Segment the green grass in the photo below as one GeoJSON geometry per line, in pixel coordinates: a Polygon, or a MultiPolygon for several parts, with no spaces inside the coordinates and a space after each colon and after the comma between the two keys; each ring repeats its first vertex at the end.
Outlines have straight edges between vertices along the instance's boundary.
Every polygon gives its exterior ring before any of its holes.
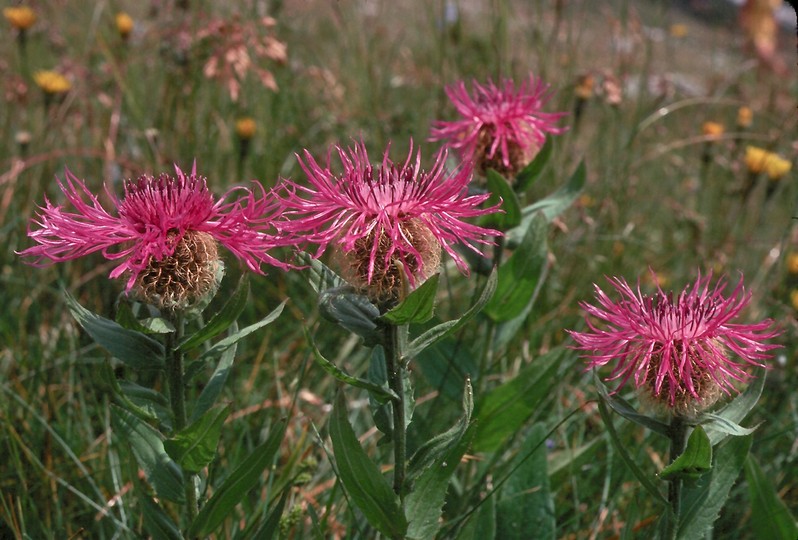
{"type": "MultiPolygon", "coordinates": [[[[604,275],[646,281],[652,268],[676,290],[695,279],[696,270],[726,274],[734,282],[741,271],[753,298],[746,319],[775,318],[784,331],[762,398],[745,425],[758,424],[752,451],[790,510],[798,511],[796,325],[789,292],[798,287],[798,276],[787,271],[786,255],[798,251],[798,190],[789,174],[768,201],[762,183],[746,202],[736,193],[747,176],[741,157],[746,143],[769,148],[794,161],[796,80],[761,71],[742,46],[738,28],[698,21],[665,1],[563,2],[559,16],[550,2],[462,1],[457,25],[441,27],[443,2],[240,2],[225,8],[199,1],[185,12],[166,4],[151,14],[147,5],[38,3],[39,20],[28,33],[24,56],[5,20],[0,48],[0,76],[4,91],[0,122],[0,239],[7,248],[0,256],[0,484],[0,538],[136,538],[141,526],[132,457],[110,428],[109,389],[98,373],[106,358],[70,317],[61,293],[63,287],[90,309],[111,318],[123,283],[106,279],[112,266],[99,255],[42,269],[25,266],[14,252],[31,246],[25,231],[38,203],[61,200],[54,180],[67,167],[91,186],[196,163],[216,193],[253,178],[274,186],[280,177],[303,178],[294,155],[305,148],[321,159],[330,145],[362,137],[375,156],[391,141],[393,158],[405,155],[411,138],[429,159],[436,147],[426,141],[431,120],[453,117],[442,87],[458,80],[539,74],[557,91],[549,109],[573,111],[576,77],[590,71],[599,82],[612,74],[627,90],[619,106],[608,105],[598,96],[587,103],[578,127],[555,139],[553,158],[541,178],[526,194],[529,203],[562,185],[583,158],[589,174],[583,196],[549,228],[549,275],[535,307],[516,338],[496,353],[489,372],[478,383],[475,401],[556,346],[569,343],[565,329],[582,327],[578,301],[592,299],[592,282],[605,286],[604,275]],[[248,23],[268,3],[277,22],[270,34],[287,44],[287,63],[258,62],[273,73],[280,91],[267,91],[250,72],[235,103],[222,82],[206,78],[202,68],[213,46],[198,39],[209,14],[248,23]],[[47,108],[30,73],[56,67],[68,73],[74,89],[47,108]],[[234,120],[248,114],[259,126],[247,157],[239,164],[234,120]],[[702,122],[723,121],[727,135],[711,147],[711,163],[702,166],[702,122]],[[124,43],[113,26],[114,9],[130,8],[137,29],[124,43]],[[737,109],[744,104],[754,110],[754,126],[734,136],[737,109]],[[669,36],[674,22],[688,25],[685,38],[669,36]],[[14,139],[24,130],[32,139],[24,150],[14,139]],[[669,79],[661,95],[652,82],[669,79]],[[121,494],[123,504],[107,504],[121,494]]],[[[240,507],[241,520],[267,512],[278,486],[300,468],[308,473],[287,501],[297,517],[285,537],[374,537],[361,513],[353,510],[331,470],[326,424],[339,385],[314,364],[302,330],[308,327],[324,354],[351,373],[365,375],[369,352],[344,331],[319,316],[315,296],[300,274],[271,270],[268,276],[252,276],[252,301],[242,316],[241,325],[259,320],[285,298],[291,298],[280,320],[243,342],[224,399],[232,403],[235,421],[227,423],[210,478],[222,478],[265,438],[280,416],[290,422],[275,470],[240,507]]],[[[598,394],[573,351],[568,351],[550,389],[522,430],[499,453],[478,453],[460,465],[444,512],[448,520],[463,513],[503,475],[537,420],[549,431],[549,465],[583,445],[586,453],[550,477],[558,538],[632,538],[651,533],[655,509],[608,441],[594,402],[598,394]]],[[[437,387],[424,369],[413,369],[418,405],[409,435],[411,447],[446,429],[459,414],[458,387],[437,387]]],[[[715,538],[755,538],[747,485],[741,475],[717,524],[715,538]]],[[[448,272],[436,309],[443,320],[462,314],[485,278],[448,272]]],[[[626,423],[617,425],[634,458],[652,475],[667,459],[667,442],[626,423]]],[[[373,424],[365,393],[346,388],[350,418],[359,437],[373,424]]],[[[454,340],[476,359],[485,325],[478,319],[454,340]]],[[[390,449],[370,433],[361,438],[367,451],[381,463],[390,463],[390,449]]],[[[240,272],[231,258],[222,292],[232,291],[240,272]]],[[[229,519],[220,538],[231,538],[240,523],[229,519]]]]}

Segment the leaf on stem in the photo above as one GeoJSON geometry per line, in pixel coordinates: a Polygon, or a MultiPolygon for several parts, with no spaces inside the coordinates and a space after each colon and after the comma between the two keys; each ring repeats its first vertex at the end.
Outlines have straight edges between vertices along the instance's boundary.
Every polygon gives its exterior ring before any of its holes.
{"type": "Polygon", "coordinates": [[[218,358],[220,354],[232,346],[245,337],[276,320],[282,312],[288,299],[285,299],[281,304],[265,317],[259,321],[248,326],[221,340],[215,344],[207,351],[200,356],[199,360],[204,361],[214,358],[218,358]]]}
{"type": "Polygon", "coordinates": [[[440,274],[435,274],[424,282],[423,284],[413,291],[399,304],[381,316],[380,319],[390,324],[396,325],[417,324],[421,324],[431,319],[433,315],[436,296],[440,274]]]}
{"type": "Polygon", "coordinates": [[[479,224],[484,227],[493,228],[503,231],[516,227],[521,221],[522,217],[520,203],[518,196],[511,186],[509,181],[493,169],[488,169],[487,174],[487,188],[491,195],[486,202],[486,206],[493,206],[500,203],[502,212],[498,212],[483,216],[479,220],[479,224]]]}
{"type": "Polygon", "coordinates": [[[184,339],[178,346],[181,351],[186,352],[198,347],[205,342],[220,334],[229,328],[237,319],[243,311],[247,303],[250,288],[248,279],[243,275],[238,284],[235,290],[221,309],[211,317],[207,324],[206,324],[194,334],[184,339]]]}
{"type": "Polygon", "coordinates": [[[229,414],[231,406],[229,404],[225,406],[219,406],[209,410],[194,422],[175,434],[164,442],[164,448],[171,458],[179,464],[183,470],[193,473],[198,473],[214,459],[220,436],[223,423],[229,414]]]}
{"type": "Polygon", "coordinates": [[[693,430],[688,439],[684,452],[679,456],[659,473],[659,477],[663,480],[669,481],[680,478],[694,480],[710,471],[712,467],[712,447],[709,439],[704,430],[701,426],[696,426],[693,430]]]}
{"type": "MultiPolygon", "coordinates": [[[[754,373],[752,381],[745,390],[724,407],[712,414],[703,415],[698,418],[698,422],[703,425],[713,446],[721,442],[729,435],[737,435],[728,431],[737,431],[733,426],[737,426],[753,408],[759,399],[764,387],[766,372],[765,368],[758,368],[754,373]]],[[[756,428],[739,428],[743,430],[756,428]]]]}
{"type": "Polygon", "coordinates": [[[366,296],[354,292],[351,286],[346,286],[325,290],[319,294],[319,307],[323,316],[331,321],[363,338],[366,345],[371,346],[379,342],[382,335],[378,328],[379,310],[366,296]]]}
{"type": "Polygon", "coordinates": [[[162,369],[164,365],[164,347],[157,341],[139,332],[125,328],[113,321],[100,316],[88,310],[79,304],[68,292],[63,291],[66,303],[73,316],[92,338],[97,343],[114,356],[130,367],[137,370],[152,369],[162,369]]]}
{"type": "Polygon", "coordinates": [[[745,475],[749,490],[749,495],[751,503],[751,518],[753,531],[756,538],[768,539],[791,540],[798,538],[798,525],[795,518],[779,495],[772,482],[765,474],[753,456],[749,454],[745,464],[745,475]]]}
{"type": "Polygon", "coordinates": [[[354,503],[362,512],[371,525],[389,538],[404,538],[408,525],[397,496],[376,466],[361,447],[348,420],[345,400],[343,392],[339,392],[330,420],[330,434],[339,477],[354,503]]]}
{"type": "Polygon", "coordinates": [[[669,425],[656,419],[640,413],[628,402],[619,396],[610,394],[607,388],[594,369],[594,383],[602,399],[614,412],[635,423],[649,429],[666,437],[669,437],[669,425]]]}
{"type": "Polygon", "coordinates": [[[553,139],[548,137],[543,146],[532,161],[516,175],[515,186],[515,191],[521,193],[527,190],[540,176],[552,153],[553,145],[553,139]]]}

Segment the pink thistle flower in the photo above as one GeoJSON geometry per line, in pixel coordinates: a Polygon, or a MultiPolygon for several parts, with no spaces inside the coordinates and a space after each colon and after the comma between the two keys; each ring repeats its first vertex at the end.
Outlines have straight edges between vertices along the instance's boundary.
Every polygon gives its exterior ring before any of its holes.
{"type": "Polygon", "coordinates": [[[736,390],[733,382],[747,382],[750,376],[744,369],[748,365],[764,367],[763,361],[771,357],[768,351],[780,346],[763,342],[780,334],[770,318],[754,324],[736,324],[732,322],[750,301],[750,294],[745,293],[742,276],[730,296],[724,297],[725,280],[720,280],[713,289],[708,286],[712,275],[703,278],[699,275],[692,288],[688,286],[675,301],[672,293],[666,294],[658,285],[656,294],[650,296],[634,290],[621,278],[609,278],[610,283],[622,296],[616,303],[594,284],[598,305],[580,304],[587,314],[588,332],[568,331],[579,345],[573,348],[593,352],[585,356],[589,367],[598,367],[617,362],[607,381],[620,380],[616,392],[631,378],[643,398],[648,398],[681,415],[694,414],[712,405],[724,391],[727,395],[736,390]],[[599,328],[590,317],[605,322],[605,328],[599,328]]]}
{"type": "Polygon", "coordinates": [[[276,205],[258,182],[254,183],[254,191],[240,187],[232,188],[218,200],[208,191],[206,178],[196,175],[196,164],[189,175],[176,166],[176,177],[165,174],[155,177],[145,175],[125,183],[124,196],[120,201],[106,183],[105,190],[115,209],[113,213],[106,210],[85,184],[66,169],[64,181],[58,180],[58,184],[74,211],[68,211],[63,205],[55,205],[45,198],[45,204],[31,224],[38,225],[37,230],[29,227],[28,236],[38,244],[23,251],[18,255],[31,258],[33,266],[44,266],[54,262],[64,262],[98,251],[107,259],[121,262],[110,273],[111,279],[129,273],[125,291],[130,291],[142,275],[152,273],[153,264],[177,257],[173,263],[199,263],[191,258],[200,250],[204,263],[216,263],[216,242],[220,243],[255,272],[262,273],[262,263],[280,267],[287,266],[267,253],[271,248],[285,244],[266,232],[271,226],[270,214],[276,210],[276,205]],[[233,195],[242,195],[232,201],[233,195]]]}
{"type": "Polygon", "coordinates": [[[444,140],[444,147],[457,149],[465,161],[472,162],[478,171],[483,173],[490,167],[501,173],[515,174],[531,161],[545,142],[546,133],[561,134],[567,129],[554,125],[566,112],[546,113],[541,110],[551,97],[547,84],[531,76],[516,89],[512,79],[506,79],[498,85],[489,80],[485,86],[472,80],[473,94],[469,94],[463,81],[447,87],[445,91],[461,118],[454,121],[434,121],[430,141],[444,140]]]}
{"type": "Polygon", "coordinates": [[[399,278],[396,263],[401,263],[410,285],[424,280],[438,269],[441,247],[452,257],[461,271],[467,274],[468,268],[462,256],[453,249],[452,244],[461,243],[476,252],[481,253],[471,242],[490,244],[489,236],[499,236],[500,232],[475,225],[462,220],[498,211],[498,206],[487,208],[480,207],[489,195],[466,196],[471,173],[461,167],[454,172],[445,171],[446,152],[438,153],[430,170],[421,169],[421,151],[414,153],[412,147],[404,164],[394,163],[388,156],[390,144],[379,165],[371,165],[365,145],[362,141],[347,150],[336,147],[343,169],[343,174],[332,173],[329,152],[326,167],[320,166],[308,151],[304,151],[304,158],[297,156],[311,186],[305,187],[289,180],[284,181],[281,197],[284,212],[288,220],[277,225],[280,229],[306,242],[319,245],[316,256],[320,256],[330,244],[340,245],[344,253],[349,255],[353,281],[359,284],[369,286],[376,282],[382,282],[374,296],[380,297],[393,288],[399,278]]]}

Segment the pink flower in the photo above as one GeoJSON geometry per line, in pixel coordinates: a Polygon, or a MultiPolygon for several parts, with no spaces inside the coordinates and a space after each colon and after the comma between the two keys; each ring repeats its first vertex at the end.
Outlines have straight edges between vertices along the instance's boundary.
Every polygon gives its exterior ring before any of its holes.
{"type": "Polygon", "coordinates": [[[435,269],[426,256],[437,250],[439,258],[441,246],[455,261],[462,272],[469,272],[464,259],[453,248],[452,244],[461,243],[478,253],[472,242],[491,244],[487,237],[499,235],[498,231],[477,226],[462,220],[498,211],[498,207],[481,208],[488,195],[466,196],[471,174],[463,168],[448,173],[444,168],[446,153],[438,153],[430,170],[421,169],[421,152],[413,153],[412,147],[404,164],[396,164],[388,157],[389,145],[379,165],[371,165],[365,146],[362,142],[347,150],[335,147],[344,169],[342,174],[332,173],[329,153],[326,167],[320,166],[306,149],[299,162],[312,186],[305,187],[289,180],[284,183],[281,196],[287,220],[277,226],[303,241],[318,245],[317,257],[331,244],[340,245],[343,251],[354,255],[358,267],[355,271],[368,284],[394,267],[397,261],[403,265],[411,285],[416,277],[427,278],[435,269]]]}
{"type": "Polygon", "coordinates": [[[595,289],[598,306],[580,304],[587,313],[588,332],[568,331],[579,345],[574,348],[592,352],[586,356],[589,367],[598,367],[617,362],[607,381],[620,379],[616,392],[631,378],[642,395],[681,413],[702,410],[719,398],[722,391],[728,394],[735,390],[734,381],[745,382],[750,377],[745,370],[746,365],[764,366],[763,361],[772,356],[766,352],[780,346],[763,342],[780,334],[770,318],[754,324],[736,324],[732,322],[749,302],[751,295],[744,292],[742,277],[729,297],[724,297],[725,281],[721,280],[712,288],[708,287],[712,275],[702,278],[700,274],[692,288],[688,286],[674,301],[672,293],[666,294],[660,287],[652,297],[631,289],[624,279],[610,278],[610,282],[622,297],[615,303],[596,285],[595,289]],[[590,317],[606,323],[600,329],[590,317]]]}
{"type": "Polygon", "coordinates": [[[277,207],[259,183],[254,183],[255,191],[240,187],[232,188],[218,200],[208,191],[206,178],[196,175],[196,164],[189,176],[175,166],[176,175],[143,176],[125,183],[124,196],[120,201],[106,184],[105,190],[116,211],[110,214],[84,183],[66,169],[64,182],[58,180],[58,184],[74,211],[69,211],[62,205],[53,205],[48,199],[32,223],[38,225],[38,229],[29,228],[28,236],[38,244],[23,251],[19,255],[32,258],[31,264],[38,266],[70,260],[98,251],[108,260],[121,261],[109,274],[112,279],[129,272],[126,290],[130,291],[139,276],[152,263],[171,257],[188,236],[192,236],[191,246],[199,244],[193,236],[210,237],[225,247],[255,272],[262,273],[261,263],[282,267],[287,266],[270,255],[268,250],[281,244],[277,237],[267,234],[272,222],[270,215],[277,207]],[[235,194],[241,196],[228,202],[235,194]]]}
{"type": "Polygon", "coordinates": [[[529,163],[545,141],[546,133],[560,134],[566,130],[554,125],[565,113],[544,113],[541,109],[551,97],[546,84],[531,76],[516,89],[512,80],[506,79],[499,86],[490,81],[484,86],[473,80],[473,98],[462,81],[446,88],[446,92],[461,118],[454,121],[434,121],[430,141],[444,140],[445,147],[457,149],[464,160],[472,162],[481,173],[488,168],[494,168],[502,172],[516,173],[529,163]]]}

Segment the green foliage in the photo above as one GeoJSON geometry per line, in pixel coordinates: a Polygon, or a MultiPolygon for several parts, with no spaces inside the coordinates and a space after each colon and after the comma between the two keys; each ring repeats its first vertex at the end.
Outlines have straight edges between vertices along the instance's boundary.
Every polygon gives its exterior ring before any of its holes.
{"type": "Polygon", "coordinates": [[[381,320],[394,325],[417,324],[422,324],[433,318],[435,299],[438,290],[439,274],[435,274],[413,291],[399,304],[381,316],[381,320]]]}
{"type": "Polygon", "coordinates": [[[508,180],[492,169],[487,170],[487,186],[491,196],[485,203],[490,206],[500,205],[501,212],[490,214],[480,218],[480,224],[483,226],[496,229],[500,231],[508,230],[519,225],[521,218],[521,208],[519,199],[508,180]]]}
{"type": "Polygon", "coordinates": [[[685,450],[659,473],[660,479],[665,480],[682,479],[695,480],[710,471],[712,467],[712,447],[709,439],[704,430],[701,426],[696,426],[689,436],[685,450]]]}
{"type": "Polygon", "coordinates": [[[194,422],[164,441],[164,448],[171,458],[180,465],[183,470],[194,473],[198,473],[214,459],[223,424],[230,412],[230,405],[214,407],[203,414],[194,422]]]}
{"type": "Polygon", "coordinates": [[[778,494],[772,482],[764,473],[756,460],[752,455],[748,455],[744,465],[745,469],[745,477],[748,484],[751,507],[751,514],[753,529],[757,537],[766,540],[788,540],[798,537],[798,524],[795,518],[778,494]]]}

